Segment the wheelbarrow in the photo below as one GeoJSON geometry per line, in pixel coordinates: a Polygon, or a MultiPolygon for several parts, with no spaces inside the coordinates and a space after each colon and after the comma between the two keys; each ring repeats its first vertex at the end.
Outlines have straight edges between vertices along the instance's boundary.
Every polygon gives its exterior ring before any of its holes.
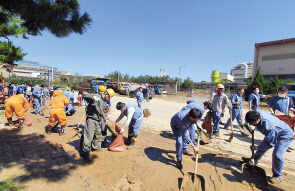
{"type": "MultiPolygon", "coordinates": [[[[196,157],[195,167],[195,171],[193,172],[186,172],[186,174],[184,175],[182,183],[180,189],[182,191],[186,191],[184,190],[191,191],[193,190],[198,191],[205,191],[205,178],[201,175],[197,173],[198,155],[200,154],[197,154],[196,157]]],[[[197,147],[199,151],[199,147],[201,135],[198,136],[197,147]]]]}

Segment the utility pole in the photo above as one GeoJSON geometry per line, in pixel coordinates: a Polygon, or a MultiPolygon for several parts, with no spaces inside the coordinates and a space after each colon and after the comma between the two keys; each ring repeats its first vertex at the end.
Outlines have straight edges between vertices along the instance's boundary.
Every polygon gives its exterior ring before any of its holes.
{"type": "Polygon", "coordinates": [[[117,83],[119,83],[119,71],[117,71],[117,83]]]}
{"type": "Polygon", "coordinates": [[[182,65],[184,66],[180,66],[179,69],[179,80],[178,78],[179,84],[179,90],[177,91],[180,91],[180,74],[181,68],[186,66],[188,65],[182,65]]]}

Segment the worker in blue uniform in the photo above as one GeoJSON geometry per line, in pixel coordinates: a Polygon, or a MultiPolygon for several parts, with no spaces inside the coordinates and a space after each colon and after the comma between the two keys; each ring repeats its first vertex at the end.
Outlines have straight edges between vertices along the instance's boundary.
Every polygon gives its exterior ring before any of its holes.
{"type": "Polygon", "coordinates": [[[271,98],[270,98],[268,102],[267,102],[269,110],[273,115],[277,109],[278,111],[282,112],[285,115],[289,115],[289,110],[293,111],[294,114],[295,112],[293,100],[289,97],[287,96],[288,90],[287,88],[283,87],[278,89],[278,95],[271,98]]]}
{"type": "Polygon", "coordinates": [[[44,87],[43,85],[39,86],[40,85],[36,85],[33,90],[32,94],[34,99],[34,103],[36,108],[35,114],[39,114],[40,113],[41,101],[42,90],[44,87]]]}
{"type": "Polygon", "coordinates": [[[254,110],[252,111],[259,110],[260,102],[261,104],[260,99],[263,98],[269,98],[273,96],[271,95],[267,95],[259,94],[259,92],[260,92],[258,87],[257,86],[253,86],[252,89],[253,93],[250,94],[248,98],[249,104],[249,110],[254,110]]]}
{"type": "Polygon", "coordinates": [[[121,114],[120,115],[115,122],[115,126],[125,115],[127,118],[127,120],[122,128],[121,127],[120,133],[123,133],[125,128],[128,126],[129,127],[128,132],[128,138],[126,142],[127,145],[130,145],[126,148],[130,149],[134,147],[135,143],[139,133],[143,120],[143,110],[134,104],[127,104],[120,102],[118,102],[116,106],[117,110],[121,110],[121,114]]]}
{"type": "Polygon", "coordinates": [[[284,158],[282,157],[292,143],[294,135],[294,133],[289,125],[282,121],[276,117],[265,111],[257,110],[259,111],[251,111],[247,112],[245,119],[250,124],[255,126],[255,129],[262,133],[265,137],[259,146],[252,147],[251,144],[251,149],[257,150],[254,156],[254,164],[256,165],[264,154],[270,149],[274,147],[272,158],[272,167],[273,177],[269,181],[274,184],[280,182],[282,177],[282,171],[284,163],[284,158]]]}
{"type": "Polygon", "coordinates": [[[8,87],[8,93],[9,97],[13,96],[15,91],[15,89],[14,84],[10,84],[8,87]]]}
{"type": "Polygon", "coordinates": [[[193,108],[193,109],[181,111],[177,113],[171,118],[171,122],[170,123],[173,134],[176,140],[176,144],[177,162],[176,164],[179,169],[182,169],[182,156],[183,152],[187,152],[188,150],[187,149],[189,148],[184,148],[184,142],[188,145],[192,146],[195,154],[199,151],[198,150],[194,145],[188,134],[187,130],[192,127],[192,125],[196,123],[201,117],[201,111],[197,109],[193,108]]]}
{"type": "Polygon", "coordinates": [[[136,94],[136,97],[139,109],[140,108],[142,108],[142,102],[144,101],[144,97],[142,91],[143,91],[142,87],[140,87],[136,94]]]}
{"type": "MultiPolygon", "coordinates": [[[[188,104],[184,107],[183,107],[181,111],[193,109],[193,108],[198,109],[201,111],[201,118],[205,111],[205,107],[206,108],[203,103],[196,100],[188,100],[187,103],[188,104]]],[[[191,128],[188,129],[190,137],[194,144],[196,144],[195,139],[195,128],[196,130],[195,126],[197,125],[192,125],[191,128]]],[[[184,144],[184,154],[193,155],[193,153],[188,151],[189,152],[186,152],[187,148],[187,146],[185,142],[184,144]]]]}
{"type": "Polygon", "coordinates": [[[66,106],[65,107],[65,112],[67,116],[71,116],[77,111],[75,107],[71,104],[70,104],[66,106]]]}
{"type": "MultiPolygon", "coordinates": [[[[232,120],[233,122],[236,118],[239,125],[242,125],[243,112],[242,109],[242,96],[244,93],[244,89],[240,88],[242,89],[238,89],[236,94],[235,94],[231,97],[232,109],[232,120]]],[[[225,129],[228,129],[231,123],[230,118],[229,118],[227,122],[224,126],[225,129]]]]}

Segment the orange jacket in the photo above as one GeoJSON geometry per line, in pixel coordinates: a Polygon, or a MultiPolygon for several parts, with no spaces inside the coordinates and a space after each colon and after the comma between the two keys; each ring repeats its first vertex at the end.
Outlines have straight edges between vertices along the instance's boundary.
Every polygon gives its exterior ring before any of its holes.
{"type": "Polygon", "coordinates": [[[55,92],[54,90],[53,97],[53,98],[51,102],[50,101],[51,109],[56,109],[63,108],[64,110],[65,106],[67,106],[69,104],[69,100],[65,97],[67,96],[62,95],[62,93],[60,91],[56,90],[55,92]]]}
{"type": "Polygon", "coordinates": [[[5,100],[5,104],[8,104],[21,107],[23,106],[26,112],[28,110],[29,106],[27,99],[26,100],[23,94],[17,94],[19,95],[14,95],[5,100]]]}

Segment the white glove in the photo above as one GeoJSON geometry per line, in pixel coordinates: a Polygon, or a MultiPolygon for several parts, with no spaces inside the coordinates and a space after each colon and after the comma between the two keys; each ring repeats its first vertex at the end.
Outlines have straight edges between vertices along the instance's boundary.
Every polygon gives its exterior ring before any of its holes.
{"type": "Polygon", "coordinates": [[[198,154],[199,151],[194,145],[193,148],[195,155],[198,154]]]}
{"type": "Polygon", "coordinates": [[[144,103],[146,103],[146,100],[143,100],[144,103]]]}
{"type": "Polygon", "coordinates": [[[123,134],[125,129],[126,128],[121,128],[120,133],[123,134]]]}
{"type": "Polygon", "coordinates": [[[239,101],[238,100],[237,105],[240,105],[242,103],[239,101]]]}
{"type": "Polygon", "coordinates": [[[110,119],[111,115],[108,114],[107,117],[107,119],[110,119]]]}
{"type": "Polygon", "coordinates": [[[93,98],[96,102],[99,101],[99,97],[95,96],[93,96],[93,98]]]}

